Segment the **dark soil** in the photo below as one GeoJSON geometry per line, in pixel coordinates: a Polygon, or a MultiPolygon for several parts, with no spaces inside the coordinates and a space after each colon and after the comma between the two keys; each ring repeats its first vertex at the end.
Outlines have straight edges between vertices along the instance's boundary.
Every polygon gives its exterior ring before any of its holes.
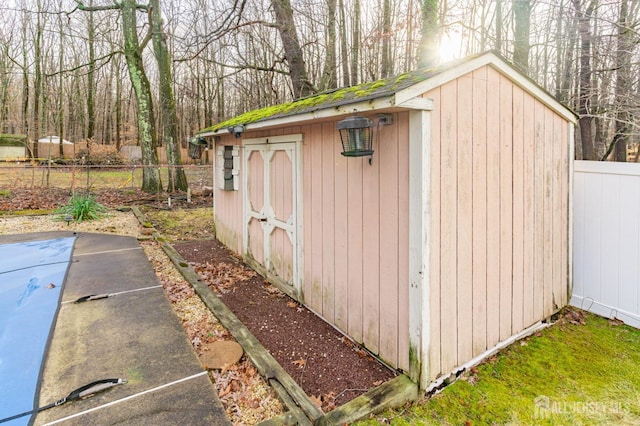
{"type": "Polygon", "coordinates": [[[260,276],[254,273],[216,240],[175,243],[174,247],[200,274],[209,286],[247,327],[310,397],[322,404],[323,410],[328,411],[347,402],[374,387],[393,377],[394,373],[313,313],[268,283],[260,276]]]}

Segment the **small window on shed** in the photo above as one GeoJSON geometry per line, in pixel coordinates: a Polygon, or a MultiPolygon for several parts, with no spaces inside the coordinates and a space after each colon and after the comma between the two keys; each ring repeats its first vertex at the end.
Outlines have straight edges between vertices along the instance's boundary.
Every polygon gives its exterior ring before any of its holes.
{"type": "Polygon", "coordinates": [[[219,189],[231,191],[239,189],[239,146],[220,146],[217,148],[216,169],[216,179],[219,189]]]}

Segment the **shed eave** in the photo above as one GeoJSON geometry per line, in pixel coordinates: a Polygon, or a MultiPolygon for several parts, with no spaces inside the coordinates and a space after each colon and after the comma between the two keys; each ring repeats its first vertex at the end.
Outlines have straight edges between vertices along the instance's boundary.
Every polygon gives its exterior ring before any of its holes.
{"type": "MultiPolygon", "coordinates": [[[[418,109],[429,110],[433,109],[433,101],[429,99],[413,97],[414,98],[404,100],[403,103],[398,103],[395,93],[394,95],[369,100],[355,103],[346,104],[335,107],[328,108],[297,114],[267,119],[245,124],[246,130],[254,130],[280,126],[296,124],[301,122],[313,120],[330,118],[361,112],[369,112],[381,110],[386,110],[394,108],[403,109],[418,109]]],[[[215,135],[215,132],[206,132],[199,135],[204,136],[208,136],[215,135]]]]}

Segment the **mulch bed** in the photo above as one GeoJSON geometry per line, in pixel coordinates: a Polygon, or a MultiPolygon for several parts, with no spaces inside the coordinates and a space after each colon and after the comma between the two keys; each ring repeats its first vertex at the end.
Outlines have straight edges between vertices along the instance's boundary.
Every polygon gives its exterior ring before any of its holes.
{"type": "Polygon", "coordinates": [[[267,282],[245,265],[216,240],[177,242],[174,247],[196,270],[209,286],[234,313],[300,386],[326,412],[346,402],[397,375],[316,315],[267,282]]]}

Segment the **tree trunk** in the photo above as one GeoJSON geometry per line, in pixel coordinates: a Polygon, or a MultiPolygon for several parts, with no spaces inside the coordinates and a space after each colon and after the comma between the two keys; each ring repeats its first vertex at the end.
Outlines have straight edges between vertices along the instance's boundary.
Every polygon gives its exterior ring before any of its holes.
{"type": "Polygon", "coordinates": [[[512,0],[513,6],[515,24],[514,45],[514,52],[513,57],[514,63],[524,74],[529,74],[529,58],[530,44],[529,40],[530,36],[530,23],[531,7],[530,0],[512,0]]]}
{"type": "Polygon", "coordinates": [[[64,146],[62,142],[64,138],[64,114],[63,87],[64,45],[64,28],[61,15],[58,15],[58,22],[59,35],[58,70],[59,73],[58,78],[58,134],[60,139],[58,157],[63,158],[64,156],[64,146]]]}
{"type": "Polygon", "coordinates": [[[419,52],[419,65],[422,67],[430,67],[438,63],[437,51],[438,29],[438,0],[421,0],[421,38],[419,52]]]}
{"type": "MultiPolygon", "coordinates": [[[[572,77],[574,73],[574,55],[577,38],[576,33],[577,17],[574,17],[565,28],[564,33],[567,34],[564,50],[560,48],[560,43],[563,41],[561,37],[558,37],[556,64],[556,69],[558,73],[558,82],[556,88],[556,97],[563,102],[568,103],[571,96],[571,89],[572,77]]],[[[564,16],[564,6],[562,6],[557,17],[558,21],[557,26],[557,34],[562,34],[562,20],[564,16]]]]}
{"type": "Polygon", "coordinates": [[[503,24],[502,1],[504,0],[496,0],[496,15],[495,28],[496,36],[494,49],[501,54],[502,50],[503,37],[502,32],[503,24]]]}
{"type": "Polygon", "coordinates": [[[151,22],[153,46],[158,66],[160,105],[164,135],[168,166],[168,174],[167,191],[171,192],[175,190],[187,191],[188,187],[187,179],[184,170],[181,166],[181,154],[179,145],[178,126],[175,97],[174,96],[170,54],[166,42],[159,0],[151,0],[151,22]]]}
{"type": "Polygon", "coordinates": [[[336,87],[337,81],[336,70],[337,66],[336,55],[336,0],[327,0],[328,16],[325,61],[322,75],[321,90],[331,89],[336,87]]]}
{"type": "Polygon", "coordinates": [[[283,45],[287,62],[289,66],[289,73],[292,83],[294,99],[298,99],[313,94],[315,91],[309,80],[306,68],[293,17],[293,11],[289,0],[270,0],[274,9],[278,29],[283,45]]]}
{"type": "Polygon", "coordinates": [[[580,6],[580,0],[572,0],[577,14],[580,39],[580,61],[579,84],[580,84],[578,105],[580,141],[581,141],[583,159],[588,160],[597,160],[596,156],[592,132],[592,123],[593,119],[590,110],[590,100],[592,95],[591,78],[591,42],[590,19],[594,6],[594,2],[591,2],[586,11],[583,12],[580,6]]]}
{"type": "Polygon", "coordinates": [[[380,76],[383,78],[389,77],[393,73],[393,69],[391,47],[391,0],[383,0],[382,45],[382,52],[380,76]]]}
{"type": "Polygon", "coordinates": [[[115,92],[115,103],[116,101],[115,110],[115,114],[116,148],[119,152],[121,147],[121,143],[122,113],[122,85],[120,77],[121,72],[120,67],[120,62],[119,59],[116,63],[115,71],[116,75],[115,82],[116,87],[115,92]]]}
{"type": "Polygon", "coordinates": [[[346,23],[344,0],[338,0],[339,2],[338,6],[340,15],[340,22],[339,26],[341,43],[340,44],[341,58],[342,74],[342,84],[344,87],[348,86],[350,81],[349,70],[349,60],[347,40],[346,23]]]}
{"type": "MultiPolygon", "coordinates": [[[[89,11],[88,22],[88,36],[87,41],[88,45],[89,59],[87,74],[87,130],[86,135],[87,139],[91,139],[94,137],[96,116],[95,109],[95,87],[96,89],[95,74],[96,67],[95,60],[95,34],[94,15],[93,11],[89,11]]],[[[89,0],[89,7],[93,7],[93,0],[89,0]]]]}
{"type": "Polygon", "coordinates": [[[35,141],[32,146],[29,143],[30,130],[29,113],[30,82],[30,78],[28,64],[29,56],[29,50],[27,47],[27,23],[25,18],[23,17],[21,30],[22,42],[22,57],[23,61],[22,70],[22,116],[24,132],[27,137],[27,149],[28,147],[30,157],[37,157],[37,144],[35,141]]]}
{"type": "Polygon", "coordinates": [[[355,85],[359,83],[359,69],[361,34],[361,11],[360,0],[354,0],[353,9],[354,18],[353,16],[352,35],[352,44],[351,67],[351,85],[355,85]]]}
{"type": "Polygon", "coordinates": [[[15,133],[9,127],[9,92],[11,77],[10,77],[13,73],[12,67],[13,69],[12,63],[8,60],[9,56],[9,50],[10,46],[8,41],[3,45],[1,54],[2,58],[2,64],[0,64],[0,75],[2,75],[2,82],[0,92],[0,121],[2,124],[1,133],[15,133]]]}
{"type": "Polygon", "coordinates": [[[142,190],[150,192],[157,192],[162,190],[162,184],[158,168],[156,132],[150,84],[144,69],[137,33],[136,10],[135,0],[123,0],[121,4],[121,11],[124,41],[124,53],[131,82],[136,97],[138,132],[142,149],[143,175],[142,190]]]}
{"type": "Polygon", "coordinates": [[[631,115],[629,111],[631,106],[628,100],[631,99],[631,55],[633,51],[633,44],[630,26],[627,0],[620,0],[619,22],[617,28],[616,69],[616,84],[615,89],[617,104],[617,108],[615,126],[615,133],[611,144],[615,150],[615,161],[620,162],[627,162],[627,147],[629,138],[631,115]]]}
{"type": "Polygon", "coordinates": [[[42,32],[43,32],[41,16],[42,5],[40,0],[37,0],[37,18],[33,57],[34,65],[34,92],[32,107],[32,113],[33,125],[31,128],[31,135],[34,142],[33,155],[36,159],[39,155],[38,149],[39,147],[38,140],[40,136],[40,114],[42,87],[42,77],[41,64],[42,60],[41,56],[42,42],[42,32]]]}

